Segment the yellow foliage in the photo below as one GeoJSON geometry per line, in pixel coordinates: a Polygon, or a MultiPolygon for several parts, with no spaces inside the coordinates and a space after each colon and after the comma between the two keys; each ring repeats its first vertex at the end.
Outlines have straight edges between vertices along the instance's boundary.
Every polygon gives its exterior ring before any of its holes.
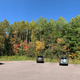
{"type": "Polygon", "coordinates": [[[66,51],[67,46],[66,45],[64,46],[63,47],[62,51],[66,52],[67,50],[66,51]]]}
{"type": "Polygon", "coordinates": [[[57,44],[58,42],[60,44],[62,41],[59,37],[57,40],[57,44]]]}
{"type": "Polygon", "coordinates": [[[39,53],[40,51],[41,50],[45,48],[45,45],[43,40],[41,41],[43,42],[41,42],[37,40],[35,43],[36,43],[36,52],[39,53]]]}
{"type": "Polygon", "coordinates": [[[79,54],[77,55],[79,60],[80,60],[80,51],[77,51],[75,52],[79,54]]]}
{"type": "Polygon", "coordinates": [[[71,56],[73,58],[77,55],[73,53],[70,53],[72,54],[68,56],[71,56]]]}

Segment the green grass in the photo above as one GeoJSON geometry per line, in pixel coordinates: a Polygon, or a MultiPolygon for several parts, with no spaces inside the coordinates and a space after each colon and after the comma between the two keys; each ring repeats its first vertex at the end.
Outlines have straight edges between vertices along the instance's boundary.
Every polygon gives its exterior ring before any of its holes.
{"type": "MultiPolygon", "coordinates": [[[[29,60],[36,61],[36,58],[34,58],[23,56],[1,56],[0,59],[0,61],[16,61],[29,60]]],[[[59,59],[58,58],[50,60],[52,59],[49,58],[44,58],[44,62],[59,63],[59,59]]],[[[80,64],[80,60],[75,59],[71,60],[73,59],[69,59],[69,64],[80,64]]]]}
{"type": "Polygon", "coordinates": [[[1,56],[0,59],[0,61],[18,61],[27,60],[31,60],[35,61],[35,58],[32,58],[24,56],[1,56]]]}

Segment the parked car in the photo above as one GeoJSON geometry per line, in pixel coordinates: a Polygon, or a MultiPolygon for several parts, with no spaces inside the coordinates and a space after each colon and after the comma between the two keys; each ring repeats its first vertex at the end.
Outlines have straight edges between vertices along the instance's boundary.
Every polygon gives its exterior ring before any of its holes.
{"type": "Polygon", "coordinates": [[[42,62],[40,63],[44,63],[44,61],[43,56],[37,56],[37,63],[42,62]]]}
{"type": "Polygon", "coordinates": [[[59,65],[63,64],[64,66],[64,64],[68,66],[68,58],[66,57],[61,57],[59,61],[59,65]]]}

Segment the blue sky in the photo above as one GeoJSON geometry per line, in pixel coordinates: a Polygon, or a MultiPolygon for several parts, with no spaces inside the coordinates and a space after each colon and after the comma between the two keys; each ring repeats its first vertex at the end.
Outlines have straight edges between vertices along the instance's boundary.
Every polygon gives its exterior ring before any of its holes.
{"type": "Polygon", "coordinates": [[[42,17],[47,19],[49,22],[50,17],[51,18],[54,20],[56,20],[61,16],[66,19],[67,22],[69,22],[71,18],[76,17],[78,15],[80,15],[80,0],[0,0],[0,21],[4,21],[2,20],[7,19],[7,22],[8,20],[10,24],[13,24],[16,20],[17,22],[19,21],[23,21],[21,20],[28,21],[29,23],[33,20],[32,19],[36,22],[36,19],[40,19],[39,18],[41,15],[42,17]]]}

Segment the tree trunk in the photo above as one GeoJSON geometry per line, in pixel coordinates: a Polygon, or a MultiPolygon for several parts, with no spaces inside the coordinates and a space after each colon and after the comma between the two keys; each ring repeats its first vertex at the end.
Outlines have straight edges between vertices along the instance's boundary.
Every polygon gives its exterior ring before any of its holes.
{"type": "Polygon", "coordinates": [[[69,57],[69,45],[68,47],[68,59],[69,57]]]}
{"type": "Polygon", "coordinates": [[[53,39],[52,41],[52,50],[53,48],[53,39]]]}
{"type": "Polygon", "coordinates": [[[29,32],[29,44],[30,42],[30,30],[29,32]]]}
{"type": "Polygon", "coordinates": [[[40,42],[41,40],[41,30],[40,32],[40,42]]]}
{"type": "Polygon", "coordinates": [[[41,40],[41,26],[40,28],[40,42],[41,40]]]}
{"type": "Polygon", "coordinates": [[[28,30],[26,30],[26,44],[27,46],[27,42],[28,30]]]}
{"type": "Polygon", "coordinates": [[[21,39],[22,41],[23,39],[22,36],[23,37],[21,33],[21,39]]]}
{"type": "Polygon", "coordinates": [[[58,48],[58,54],[60,59],[60,44],[58,48]]]}
{"type": "Polygon", "coordinates": [[[21,36],[19,31],[19,37],[21,41],[21,36]]]}

